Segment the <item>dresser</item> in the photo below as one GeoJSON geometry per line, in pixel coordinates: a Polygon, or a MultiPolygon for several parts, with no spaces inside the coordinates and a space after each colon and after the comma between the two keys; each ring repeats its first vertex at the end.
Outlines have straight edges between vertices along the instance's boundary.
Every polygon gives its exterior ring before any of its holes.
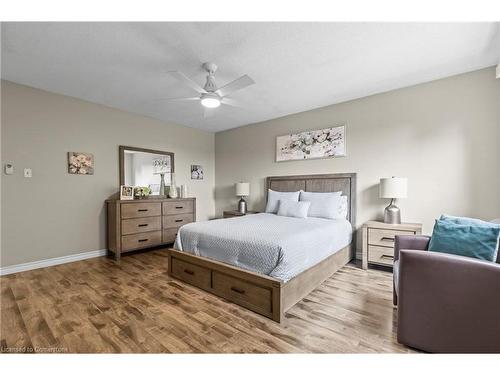
{"type": "Polygon", "coordinates": [[[179,228],[183,225],[196,220],[196,198],[190,198],[168,199],[151,198],[138,200],[107,200],[107,233],[108,251],[113,253],[116,260],[120,259],[121,254],[130,251],[174,243],[179,228]]]}
{"type": "Polygon", "coordinates": [[[412,235],[421,234],[422,230],[422,224],[418,223],[387,224],[383,222],[375,221],[368,221],[363,225],[362,232],[362,268],[367,269],[369,264],[373,264],[385,266],[392,268],[394,257],[394,243],[396,235],[412,235]]]}

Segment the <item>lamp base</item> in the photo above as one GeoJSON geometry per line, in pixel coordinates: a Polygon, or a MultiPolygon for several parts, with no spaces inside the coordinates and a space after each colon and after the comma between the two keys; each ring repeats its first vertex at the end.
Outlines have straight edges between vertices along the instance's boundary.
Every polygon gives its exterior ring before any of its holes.
{"type": "Polygon", "coordinates": [[[246,201],[242,198],[241,198],[238,204],[238,211],[243,214],[246,214],[247,210],[247,205],[246,201]]]}
{"type": "Polygon", "coordinates": [[[397,207],[394,203],[394,199],[391,199],[391,201],[389,205],[385,208],[384,215],[384,223],[391,224],[401,224],[401,215],[399,207],[397,207]]]}

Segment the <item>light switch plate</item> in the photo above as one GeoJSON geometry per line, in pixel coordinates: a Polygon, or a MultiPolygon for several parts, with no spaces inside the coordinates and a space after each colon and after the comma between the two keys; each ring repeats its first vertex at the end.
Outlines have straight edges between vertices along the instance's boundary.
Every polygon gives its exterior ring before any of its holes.
{"type": "Polygon", "coordinates": [[[25,168],[24,171],[24,177],[27,178],[31,178],[32,176],[32,169],[28,168],[25,168]]]}
{"type": "Polygon", "coordinates": [[[5,163],[5,173],[6,175],[10,175],[14,174],[14,166],[11,164],[7,163],[6,165],[5,163]]]}

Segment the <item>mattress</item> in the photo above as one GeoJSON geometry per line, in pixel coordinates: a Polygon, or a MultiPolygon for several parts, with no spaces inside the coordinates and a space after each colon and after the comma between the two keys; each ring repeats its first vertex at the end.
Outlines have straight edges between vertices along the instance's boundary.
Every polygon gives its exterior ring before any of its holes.
{"type": "Polygon", "coordinates": [[[269,276],[285,282],[350,244],[352,240],[352,227],[349,221],[342,219],[331,220],[311,217],[306,219],[280,216],[273,214],[261,213],[238,217],[191,223],[183,226],[179,229],[174,246],[175,249],[222,262],[241,268],[269,276]]]}

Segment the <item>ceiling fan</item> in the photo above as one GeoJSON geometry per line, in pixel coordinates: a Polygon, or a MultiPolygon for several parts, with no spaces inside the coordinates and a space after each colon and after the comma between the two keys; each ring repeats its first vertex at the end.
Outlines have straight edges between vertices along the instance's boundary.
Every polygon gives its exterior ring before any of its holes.
{"type": "Polygon", "coordinates": [[[208,73],[204,87],[203,88],[180,71],[170,71],[166,73],[175,78],[200,94],[199,96],[183,98],[171,98],[166,100],[171,101],[195,101],[199,100],[205,109],[204,113],[204,117],[209,117],[213,114],[213,110],[223,104],[233,106],[239,106],[238,103],[228,97],[231,93],[249,86],[255,83],[248,75],[244,75],[221,87],[217,87],[215,80],[215,73],[217,70],[217,65],[213,63],[207,62],[202,65],[203,67],[208,73]]]}

